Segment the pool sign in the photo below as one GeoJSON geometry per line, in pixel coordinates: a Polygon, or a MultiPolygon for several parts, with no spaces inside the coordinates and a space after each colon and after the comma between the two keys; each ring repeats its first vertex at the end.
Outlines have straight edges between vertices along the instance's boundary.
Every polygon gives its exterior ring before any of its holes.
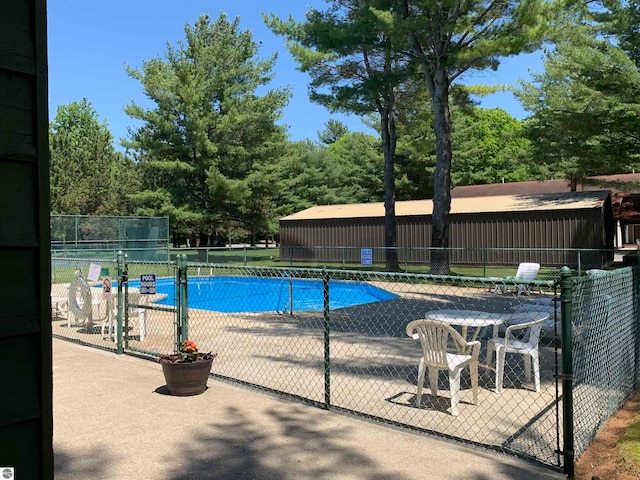
{"type": "Polygon", "coordinates": [[[142,274],[140,277],[140,294],[156,294],[156,274],[142,274]]]}
{"type": "Polygon", "coordinates": [[[103,299],[107,300],[111,299],[112,291],[112,284],[111,279],[107,277],[103,279],[102,289],[103,293],[103,299]]]}
{"type": "Polygon", "coordinates": [[[361,265],[366,266],[372,266],[372,249],[370,248],[362,248],[361,251],[361,265]]]}
{"type": "Polygon", "coordinates": [[[101,269],[101,265],[91,263],[89,269],[87,278],[91,281],[96,282],[98,281],[100,275],[101,269]]]}

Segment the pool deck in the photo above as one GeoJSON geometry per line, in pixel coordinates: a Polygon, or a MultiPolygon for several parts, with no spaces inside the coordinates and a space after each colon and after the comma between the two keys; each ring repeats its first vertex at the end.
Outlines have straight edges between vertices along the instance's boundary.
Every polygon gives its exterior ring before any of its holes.
{"type": "MultiPolygon", "coordinates": [[[[382,283],[375,284],[399,295],[397,299],[331,310],[331,407],[355,412],[462,440],[535,455],[541,462],[553,465],[557,463],[555,428],[556,384],[554,374],[554,349],[548,342],[541,350],[541,392],[536,392],[522,382],[522,375],[515,375],[501,396],[493,391],[495,379],[489,371],[481,369],[479,403],[472,404],[468,376],[464,373],[459,418],[448,414],[447,386],[443,384],[444,394],[424,396],[422,408],[416,408],[415,399],[417,377],[416,366],[421,354],[419,344],[407,337],[405,327],[409,321],[420,318],[429,310],[457,308],[496,312],[508,311],[514,299],[510,296],[494,296],[491,289],[476,286],[464,288],[445,285],[382,283]]],[[[324,342],[323,311],[295,311],[290,315],[273,312],[251,313],[225,313],[189,308],[189,337],[197,342],[201,350],[220,353],[211,368],[214,375],[290,395],[308,402],[324,404],[326,397],[323,362],[324,342]]],[[[151,305],[146,311],[146,337],[141,340],[137,314],[130,319],[128,349],[143,355],[157,355],[174,351],[176,313],[154,309],[151,305]]],[[[100,328],[88,329],[55,316],[52,321],[54,335],[111,351],[115,350],[114,342],[102,336],[100,328]]]]}
{"type": "Polygon", "coordinates": [[[431,480],[517,480],[566,478],[563,474],[499,455],[491,455],[453,443],[442,441],[324,410],[288,401],[272,395],[210,379],[206,393],[192,397],[174,397],[167,394],[159,363],[126,355],[121,356],[54,338],[53,348],[55,479],[60,480],[94,479],[149,480],[202,479],[309,480],[421,480],[427,478],[431,480]]]}

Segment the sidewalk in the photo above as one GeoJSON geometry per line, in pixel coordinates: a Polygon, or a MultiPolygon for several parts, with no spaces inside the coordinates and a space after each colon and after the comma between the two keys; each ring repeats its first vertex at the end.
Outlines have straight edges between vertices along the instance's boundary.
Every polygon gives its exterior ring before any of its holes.
{"type": "Polygon", "coordinates": [[[458,445],[285,400],[266,393],[209,379],[206,393],[191,397],[175,397],[164,394],[164,380],[160,365],[151,361],[115,354],[54,339],[53,350],[55,480],[144,480],[212,479],[335,480],[440,480],[477,480],[560,479],[566,476],[556,472],[498,455],[492,455],[458,445]]]}

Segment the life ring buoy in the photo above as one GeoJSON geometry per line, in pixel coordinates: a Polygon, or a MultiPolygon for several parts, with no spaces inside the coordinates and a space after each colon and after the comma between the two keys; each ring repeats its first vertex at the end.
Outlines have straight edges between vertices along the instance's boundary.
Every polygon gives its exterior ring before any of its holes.
{"type": "Polygon", "coordinates": [[[76,322],[81,322],[88,321],[88,323],[92,323],[92,301],[91,288],[82,275],[81,271],[76,271],[75,276],[69,287],[69,293],[68,306],[69,310],[73,315],[76,322]]]}

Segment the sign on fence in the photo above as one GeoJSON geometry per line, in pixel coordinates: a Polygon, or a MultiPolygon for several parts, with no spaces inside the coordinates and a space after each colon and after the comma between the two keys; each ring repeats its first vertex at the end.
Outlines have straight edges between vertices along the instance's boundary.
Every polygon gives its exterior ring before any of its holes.
{"type": "Polygon", "coordinates": [[[140,277],[140,293],[149,295],[150,294],[156,294],[156,274],[142,274],[140,277]]]}
{"type": "Polygon", "coordinates": [[[361,265],[366,266],[372,266],[373,262],[372,261],[373,254],[371,248],[362,248],[361,251],[361,265]]]}
{"type": "Polygon", "coordinates": [[[87,277],[89,281],[97,282],[99,278],[101,270],[101,265],[91,263],[89,269],[87,277]]]}
{"type": "Polygon", "coordinates": [[[110,300],[112,295],[112,284],[111,279],[107,277],[103,279],[102,291],[103,293],[103,299],[108,300],[110,300]]]}

